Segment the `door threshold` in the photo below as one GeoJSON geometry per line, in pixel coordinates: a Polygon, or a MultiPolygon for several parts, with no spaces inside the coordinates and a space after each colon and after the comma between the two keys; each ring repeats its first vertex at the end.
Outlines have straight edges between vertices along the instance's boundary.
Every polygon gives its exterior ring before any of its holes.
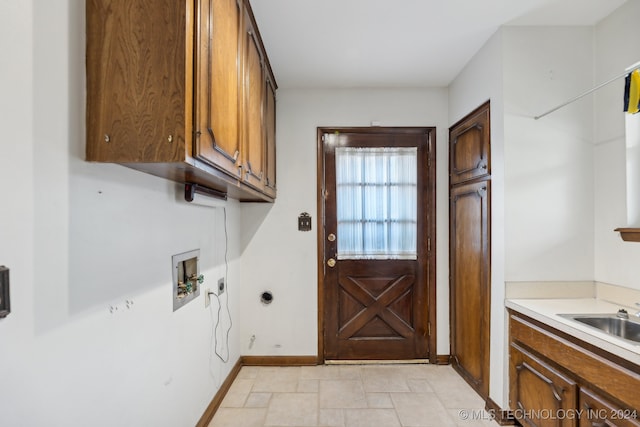
{"type": "Polygon", "coordinates": [[[325,360],[323,364],[330,365],[373,365],[386,364],[390,365],[411,364],[429,364],[429,359],[404,359],[402,360],[325,360]]]}

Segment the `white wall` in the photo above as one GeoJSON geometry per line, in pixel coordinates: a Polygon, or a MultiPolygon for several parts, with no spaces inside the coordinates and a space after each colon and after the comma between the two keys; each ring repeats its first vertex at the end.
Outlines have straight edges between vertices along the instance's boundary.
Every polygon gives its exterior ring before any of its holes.
{"type": "MultiPolygon", "coordinates": [[[[205,310],[203,295],[177,311],[172,311],[171,256],[192,249],[201,249],[200,267],[206,278],[205,286],[212,286],[225,274],[223,210],[179,204],[180,187],[167,181],[115,165],[84,163],[84,8],[76,1],[27,0],[20,2],[1,2],[0,21],[3,65],[0,69],[0,116],[3,124],[2,153],[0,157],[0,187],[4,200],[0,205],[0,262],[11,269],[11,314],[0,322],[0,424],[4,426],[194,426],[239,355],[239,328],[233,327],[230,340],[231,361],[224,365],[213,353],[212,333],[216,318],[216,304],[205,310]],[[127,299],[134,304],[127,310],[127,299]],[[119,308],[111,314],[109,307],[119,308]]],[[[229,257],[228,293],[233,322],[238,325],[240,270],[240,205],[236,202],[228,202],[229,257]]],[[[230,324],[223,310],[223,328],[230,324]]],[[[226,354],[225,341],[217,349],[226,354]]]]}
{"type": "Polygon", "coordinates": [[[592,151],[593,129],[593,100],[588,96],[537,121],[532,118],[593,87],[593,27],[504,27],[505,194],[505,229],[506,243],[505,276],[507,281],[536,281],[589,280],[593,278],[593,155],[592,151]]]}
{"type": "MultiPolygon", "coordinates": [[[[595,280],[640,289],[640,244],[636,243],[623,242],[618,233],[612,231],[617,227],[627,227],[626,204],[626,188],[625,129],[622,96],[624,88],[624,79],[620,79],[615,82],[595,92],[595,107],[596,111],[594,156],[595,162],[595,280]]],[[[632,0],[627,2],[595,27],[595,78],[597,82],[602,82],[624,72],[626,68],[640,60],[640,52],[637,46],[637,19],[640,15],[640,1],[632,0]]]]}
{"type": "Polygon", "coordinates": [[[504,311],[505,281],[504,277],[505,239],[504,228],[505,220],[504,206],[505,202],[504,153],[503,72],[503,31],[499,29],[465,67],[449,87],[449,125],[452,125],[487,100],[491,101],[491,228],[491,313],[490,317],[491,329],[490,370],[490,397],[497,403],[506,408],[506,389],[505,382],[507,378],[506,347],[507,326],[504,311]]]}
{"type": "Polygon", "coordinates": [[[244,237],[243,265],[252,266],[243,270],[242,299],[241,342],[243,354],[270,355],[317,355],[317,301],[316,230],[320,220],[317,216],[316,187],[316,128],[320,126],[370,126],[372,121],[379,121],[382,126],[437,126],[437,132],[437,312],[437,353],[448,354],[448,236],[447,93],[445,89],[384,90],[288,90],[279,90],[277,99],[278,177],[278,199],[272,207],[255,204],[243,206],[243,222],[263,222],[257,231],[247,228],[252,238],[244,237]],[[297,217],[302,211],[313,215],[313,232],[297,232],[297,217]],[[274,293],[274,302],[269,306],[263,306],[259,300],[259,293],[268,288],[274,293]],[[251,335],[257,336],[254,345],[248,348],[251,335]]]}

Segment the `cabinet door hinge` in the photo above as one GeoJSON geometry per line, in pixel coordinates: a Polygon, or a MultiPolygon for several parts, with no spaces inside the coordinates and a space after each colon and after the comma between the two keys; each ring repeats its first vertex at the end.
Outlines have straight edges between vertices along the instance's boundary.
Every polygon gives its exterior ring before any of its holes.
{"type": "Polygon", "coordinates": [[[431,252],[431,239],[432,238],[428,237],[427,242],[427,251],[430,252],[431,252]]]}
{"type": "Polygon", "coordinates": [[[431,334],[431,325],[429,321],[428,326],[428,335],[430,338],[431,334]]]}

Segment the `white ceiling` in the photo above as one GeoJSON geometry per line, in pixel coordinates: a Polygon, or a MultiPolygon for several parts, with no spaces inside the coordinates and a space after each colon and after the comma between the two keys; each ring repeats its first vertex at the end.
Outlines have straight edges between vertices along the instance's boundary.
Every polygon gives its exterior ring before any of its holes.
{"type": "Polygon", "coordinates": [[[628,0],[252,0],[251,3],[279,88],[356,88],[446,87],[452,81],[470,59],[501,25],[594,25],[628,0]]]}

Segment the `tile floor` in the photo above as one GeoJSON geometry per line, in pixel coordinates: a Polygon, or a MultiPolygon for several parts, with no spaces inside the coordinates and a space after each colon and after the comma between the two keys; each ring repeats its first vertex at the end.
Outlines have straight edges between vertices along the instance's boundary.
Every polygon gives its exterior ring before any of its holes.
{"type": "Polygon", "coordinates": [[[498,426],[483,409],[485,403],[450,366],[410,365],[331,365],[300,367],[243,367],[208,427],[375,427],[444,426],[481,427],[498,426]]]}

